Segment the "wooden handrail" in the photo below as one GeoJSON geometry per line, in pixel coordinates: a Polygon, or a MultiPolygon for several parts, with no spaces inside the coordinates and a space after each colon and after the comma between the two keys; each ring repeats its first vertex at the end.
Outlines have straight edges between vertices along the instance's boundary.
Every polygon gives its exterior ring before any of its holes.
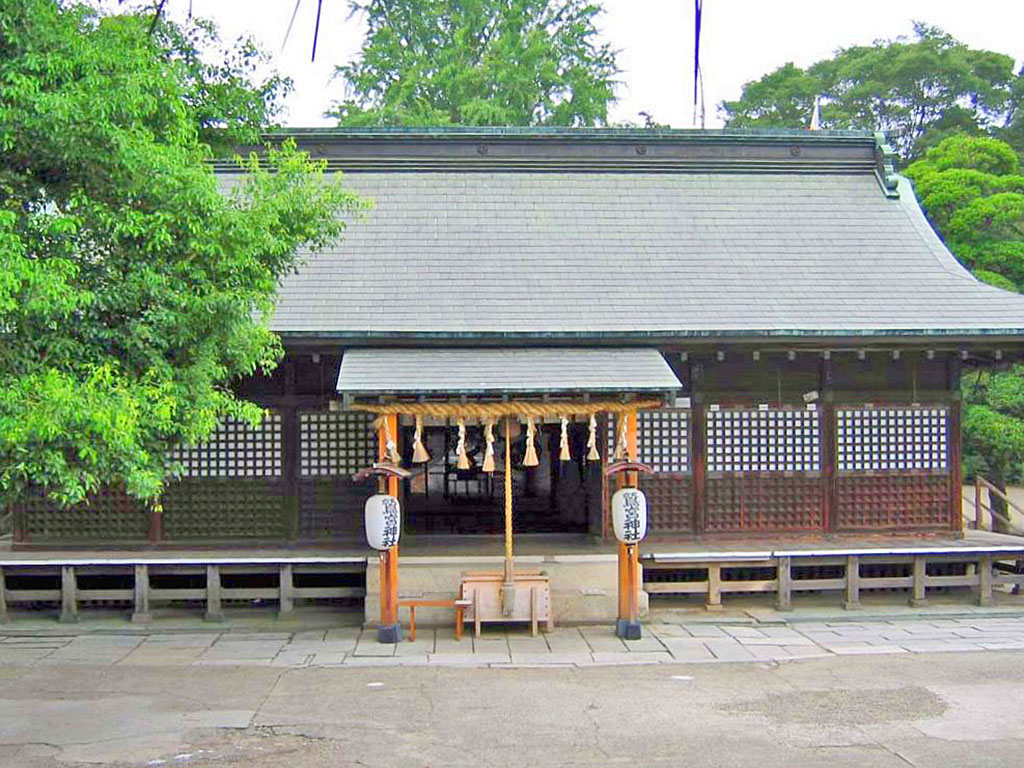
{"type": "Polygon", "coordinates": [[[985,487],[991,492],[994,492],[1007,503],[1007,505],[1023,516],[1024,514],[1024,510],[1013,502],[1008,496],[1008,495],[992,483],[980,475],[976,475],[976,482],[985,487]]]}
{"type": "Polygon", "coordinates": [[[1024,517],[1024,510],[1008,498],[1009,496],[992,483],[980,475],[975,475],[975,497],[974,501],[975,513],[975,529],[983,530],[981,526],[981,511],[987,512],[990,517],[990,530],[994,527],[991,523],[997,520],[1003,523],[1016,535],[1024,535],[1024,531],[1016,527],[1011,518],[995,510],[981,501],[981,488],[987,489],[990,494],[994,493],[1000,498],[1012,509],[1024,517]]]}

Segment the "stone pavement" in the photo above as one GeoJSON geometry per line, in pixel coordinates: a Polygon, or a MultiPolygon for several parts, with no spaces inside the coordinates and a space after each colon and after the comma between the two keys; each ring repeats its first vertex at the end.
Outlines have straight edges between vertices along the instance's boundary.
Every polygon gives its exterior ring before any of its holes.
{"type": "Polygon", "coordinates": [[[477,667],[590,666],[674,663],[773,662],[867,654],[910,654],[975,651],[1024,650],[1024,615],[822,622],[762,623],[666,622],[646,625],[643,640],[621,641],[608,626],[564,627],[532,638],[526,630],[487,628],[478,640],[469,635],[455,642],[451,629],[421,629],[417,641],[391,645],[378,644],[375,630],[349,627],[291,632],[211,631],[173,632],[110,632],[69,635],[12,633],[0,628],[0,665],[185,666],[253,666],[287,668],[322,667],[446,666],[477,667]]]}

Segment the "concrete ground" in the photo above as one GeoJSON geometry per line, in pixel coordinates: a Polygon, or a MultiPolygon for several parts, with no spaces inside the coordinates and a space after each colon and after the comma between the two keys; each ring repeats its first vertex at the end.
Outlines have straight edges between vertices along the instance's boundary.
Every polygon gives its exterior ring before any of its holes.
{"type": "Polygon", "coordinates": [[[371,632],[351,627],[258,631],[244,622],[219,627],[183,621],[142,630],[125,622],[71,626],[17,620],[0,628],[0,767],[51,768],[166,766],[281,768],[372,766],[788,766],[1018,766],[1024,753],[1024,613],[1017,605],[987,610],[958,606],[884,612],[881,606],[866,614],[823,613],[706,615],[661,613],[641,641],[624,643],[603,627],[563,628],[536,640],[521,628],[486,628],[483,639],[454,642],[448,630],[425,630],[416,643],[380,647],[371,632]]]}
{"type": "Polygon", "coordinates": [[[352,766],[741,766],[986,766],[1018,766],[1024,753],[1024,651],[987,651],[842,657],[724,664],[663,664],[541,668],[375,667],[128,666],[91,663],[11,664],[0,667],[0,764],[7,768],[68,768],[86,766],[245,766],[249,768],[348,768],[352,766]]]}

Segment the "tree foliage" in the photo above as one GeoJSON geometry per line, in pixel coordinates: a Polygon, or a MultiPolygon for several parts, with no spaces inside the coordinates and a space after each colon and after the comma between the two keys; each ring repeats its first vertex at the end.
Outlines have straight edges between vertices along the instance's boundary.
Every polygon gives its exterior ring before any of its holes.
{"type": "Polygon", "coordinates": [[[807,127],[816,97],[820,97],[821,127],[834,129],[857,128],[885,131],[902,158],[914,158],[946,137],[957,133],[976,134],[1007,129],[1013,122],[1024,91],[1024,77],[1015,74],[1013,57],[966,46],[936,27],[915,23],[913,40],[903,38],[840,49],[833,58],[817,62],[804,70],[790,63],[746,85],[739,99],[719,105],[729,127],[807,127]]]}
{"type": "MultiPolygon", "coordinates": [[[[990,137],[955,136],[943,140],[905,170],[913,181],[917,195],[932,223],[956,257],[982,281],[1010,290],[1024,293],[1024,177],[1019,172],[1018,157],[1009,145],[990,137]]],[[[1002,372],[983,368],[966,374],[963,387],[966,404],[964,423],[965,456],[968,472],[980,472],[1001,486],[1020,477],[1024,451],[1024,367],[1018,365],[1002,372]]]]}
{"type": "Polygon", "coordinates": [[[1019,173],[1018,158],[1010,146],[994,138],[962,136],[947,138],[928,151],[924,158],[909,165],[904,173],[913,180],[917,195],[933,225],[959,260],[972,270],[998,275],[1011,283],[1017,292],[1024,291],[1024,176],[1019,173]]]}
{"type": "Polygon", "coordinates": [[[150,35],[151,17],[129,13],[104,17],[89,9],[40,0],[0,5],[0,503],[14,502],[41,489],[59,504],[74,504],[103,484],[120,484],[138,498],[156,498],[169,471],[168,446],[202,440],[227,414],[258,421],[261,410],[236,398],[230,384],[239,377],[272,369],[281,355],[280,342],[265,326],[279,279],[296,267],[298,247],[317,249],[338,238],[344,226],[337,214],[361,206],[352,194],[322,178],[324,168],[288,145],[269,151],[266,160],[239,158],[241,174],[231,190],[222,190],[209,162],[215,150],[241,138],[253,138],[272,113],[280,79],[250,85],[245,62],[252,62],[253,49],[242,49],[209,66],[199,60],[197,37],[210,35],[212,28],[181,29],[163,25],[150,35]]]}
{"type": "Polygon", "coordinates": [[[334,104],[329,114],[338,118],[341,125],[434,126],[455,124],[504,126],[582,126],[607,124],[607,108],[614,99],[616,64],[614,50],[597,40],[595,19],[601,11],[598,5],[580,0],[373,0],[352,3],[353,13],[366,13],[368,32],[358,60],[336,70],[347,86],[346,98],[334,104]]]}

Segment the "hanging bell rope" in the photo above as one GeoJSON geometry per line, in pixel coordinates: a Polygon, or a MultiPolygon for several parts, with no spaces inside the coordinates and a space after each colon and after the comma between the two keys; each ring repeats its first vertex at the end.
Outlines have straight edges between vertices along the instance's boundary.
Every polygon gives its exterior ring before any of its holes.
{"type": "Polygon", "coordinates": [[[560,435],[560,461],[566,462],[571,460],[568,436],[568,419],[563,415],[560,419],[561,430],[560,435]]]}
{"type": "Polygon", "coordinates": [[[415,421],[415,426],[413,442],[413,452],[412,459],[413,463],[427,463],[430,459],[430,455],[422,443],[423,421],[423,416],[417,415],[415,421]]]}
{"type": "Polygon", "coordinates": [[[464,419],[460,418],[457,420],[458,432],[458,441],[456,450],[457,456],[456,468],[460,470],[468,470],[470,466],[469,460],[466,451],[466,425],[464,419]]]}
{"type": "Polygon", "coordinates": [[[624,402],[617,400],[599,400],[568,402],[546,402],[518,401],[479,403],[442,402],[430,403],[412,402],[372,403],[352,403],[349,410],[388,415],[407,415],[437,418],[456,418],[495,419],[508,416],[528,416],[539,418],[564,416],[588,416],[601,413],[621,414],[641,410],[662,408],[663,400],[659,398],[647,398],[624,402]]]}
{"type": "Polygon", "coordinates": [[[383,429],[385,436],[385,459],[396,466],[400,466],[401,462],[401,458],[398,452],[396,443],[391,433],[386,413],[382,415],[374,421],[373,426],[378,431],[383,429]]]}
{"type": "Polygon", "coordinates": [[[491,473],[495,472],[494,427],[494,420],[489,420],[485,423],[484,430],[485,441],[486,443],[485,454],[482,466],[482,470],[486,473],[491,473]]]}
{"type": "Polygon", "coordinates": [[[587,443],[588,452],[587,457],[587,461],[600,461],[600,454],[597,445],[597,415],[591,414],[589,418],[589,431],[587,443]]]}
{"type": "Polygon", "coordinates": [[[526,437],[526,447],[523,465],[529,467],[537,466],[539,461],[535,446],[535,425],[533,416],[527,416],[526,421],[527,426],[526,437]]]}

